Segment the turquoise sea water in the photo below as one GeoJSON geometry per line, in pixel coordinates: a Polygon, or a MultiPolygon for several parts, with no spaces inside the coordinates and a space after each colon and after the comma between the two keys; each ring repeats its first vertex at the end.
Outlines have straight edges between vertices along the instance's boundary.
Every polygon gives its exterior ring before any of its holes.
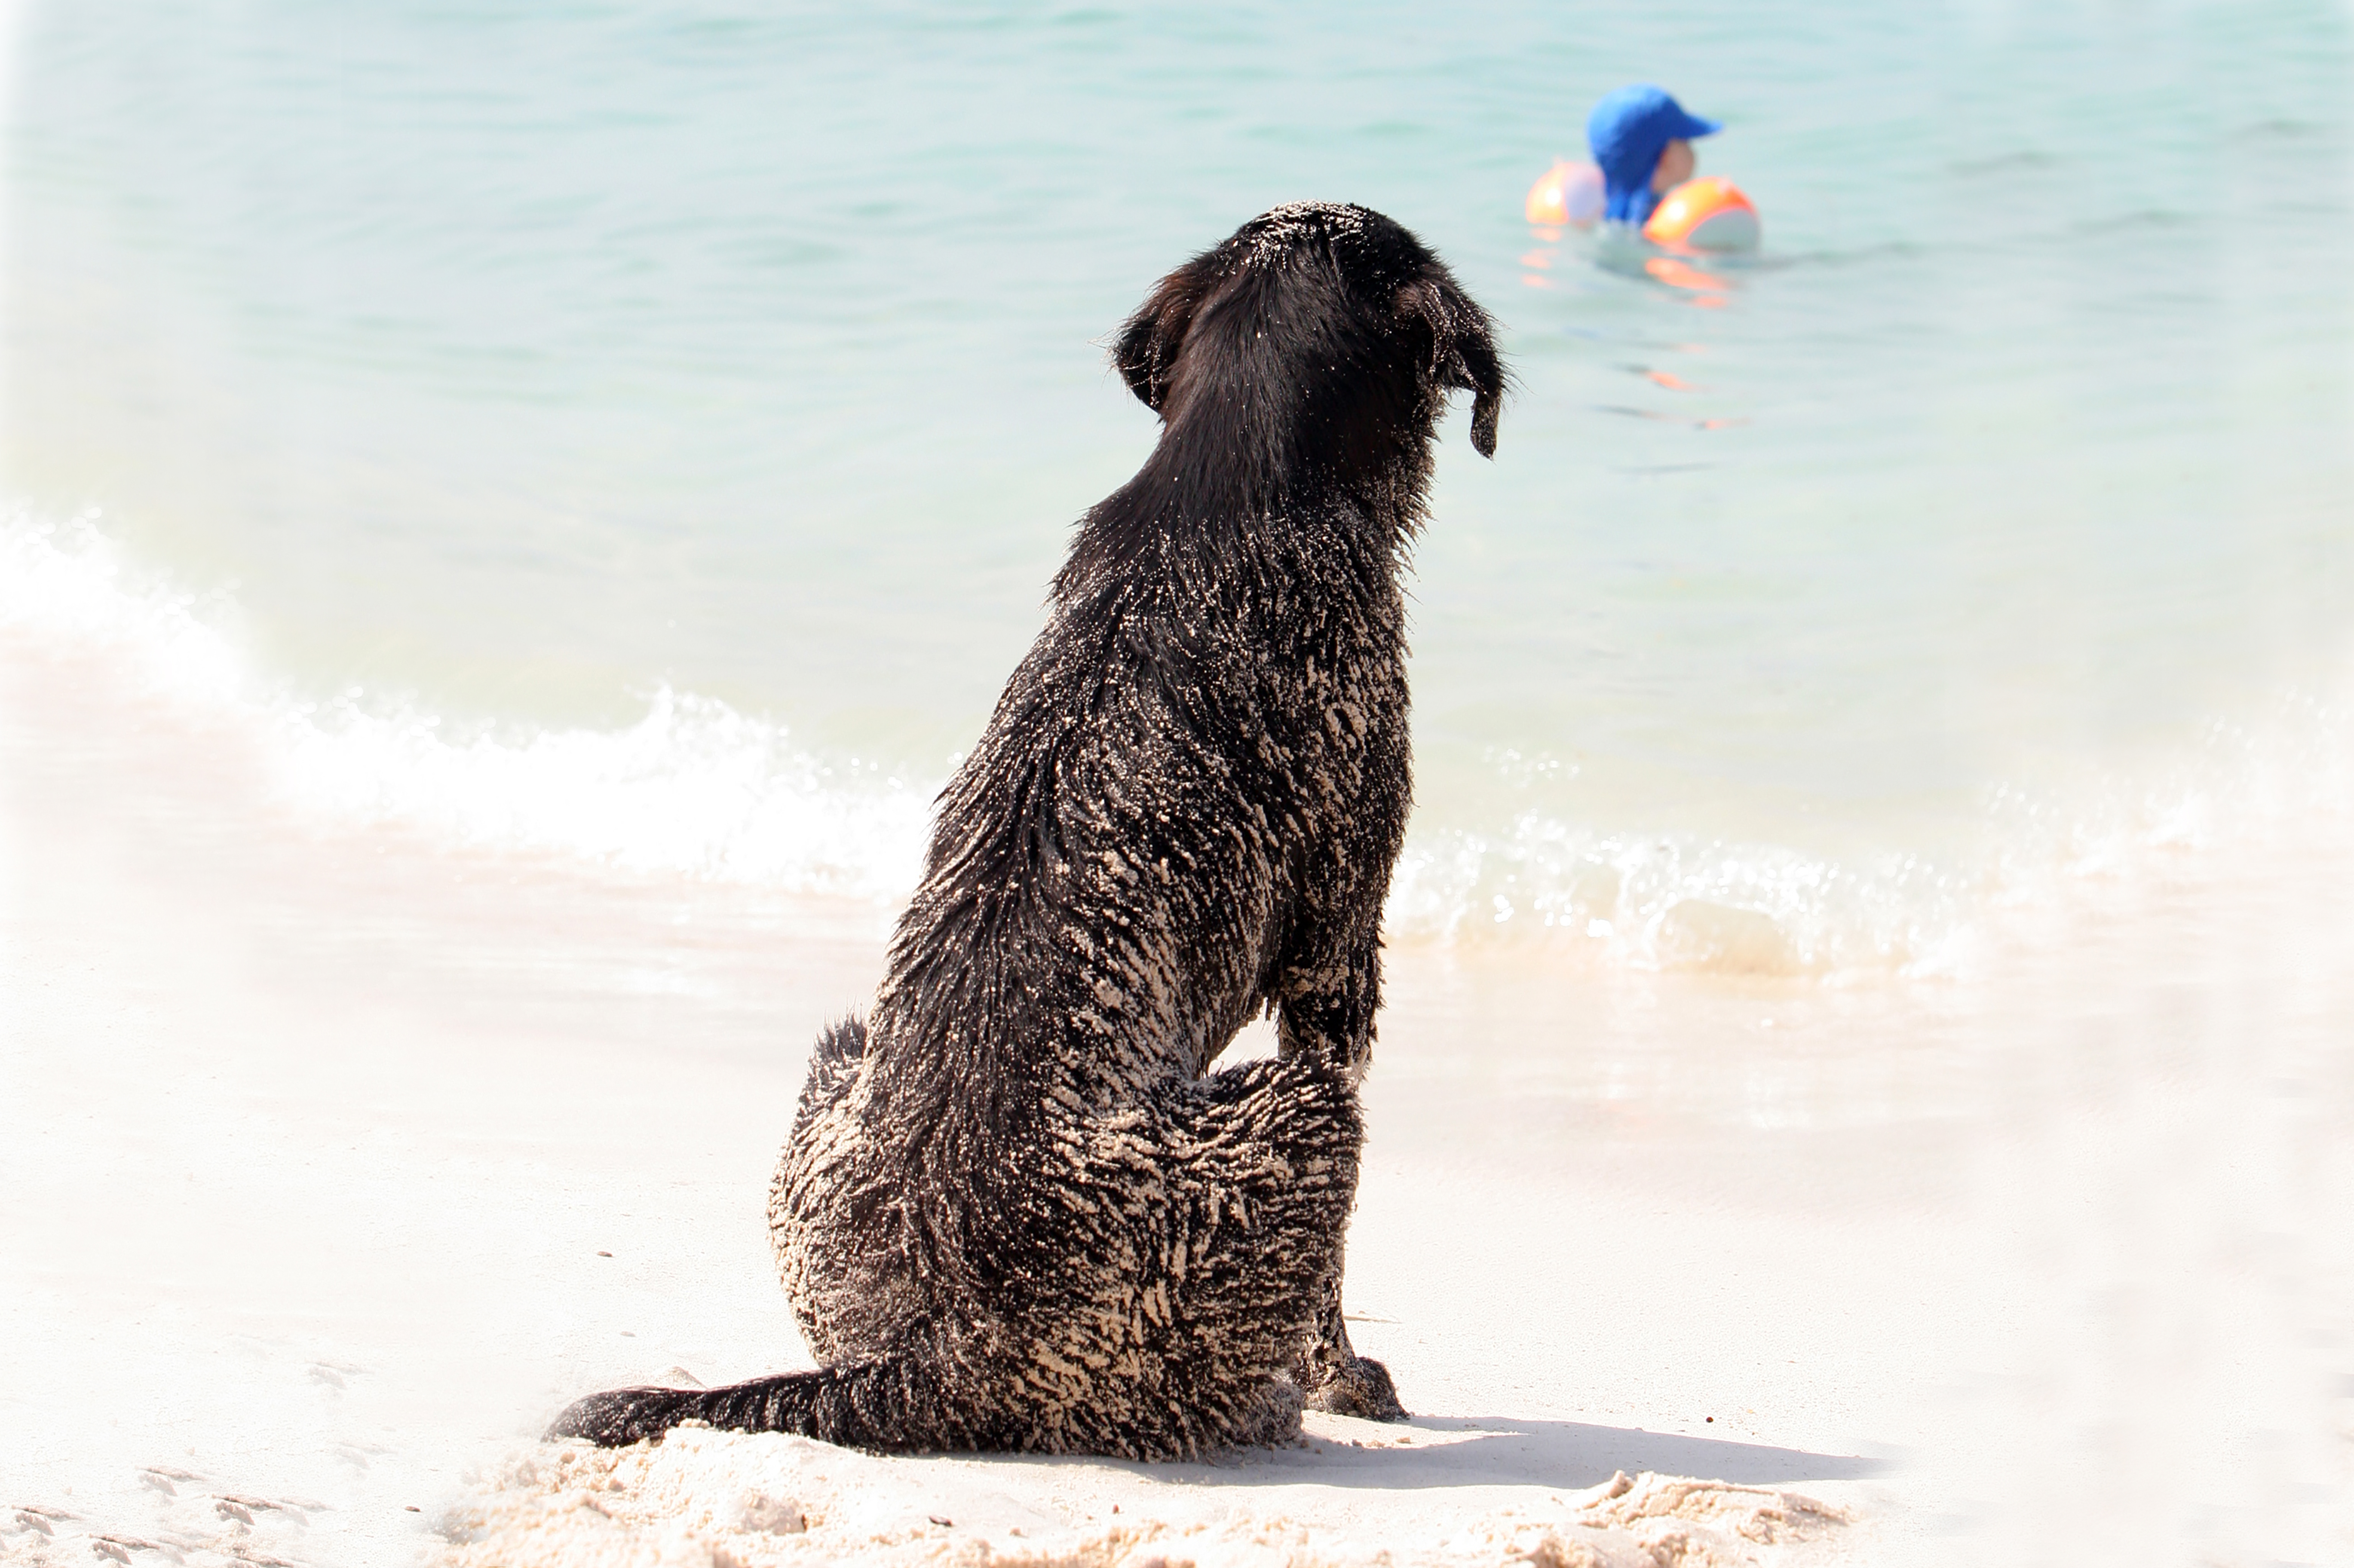
{"type": "Polygon", "coordinates": [[[6,131],[0,473],[16,627],[50,627],[72,583],[80,630],[207,640],[300,789],[333,810],[606,859],[887,897],[909,874],[922,809],[1032,635],[1070,524],[1139,462],[1155,426],[1104,366],[1103,341],[1161,271],[1282,199],[1362,200],[1416,229],[1501,320],[1521,385],[1490,464],[1451,418],[1414,588],[1419,807],[1392,918],[1400,935],[1522,934],[1604,963],[1936,970],[1990,886],[2103,831],[2157,832],[2184,800],[2229,816],[2235,744],[2289,712],[2330,736],[2354,566],[2354,16],[2335,5],[1551,7],[742,6],[705,4],[33,4],[17,19],[6,131]],[[1757,256],[1661,279],[1638,244],[1531,230],[1521,199],[1610,87],[1649,78],[1728,126],[1700,153],[1757,200],[1766,238],[1757,256]]]}

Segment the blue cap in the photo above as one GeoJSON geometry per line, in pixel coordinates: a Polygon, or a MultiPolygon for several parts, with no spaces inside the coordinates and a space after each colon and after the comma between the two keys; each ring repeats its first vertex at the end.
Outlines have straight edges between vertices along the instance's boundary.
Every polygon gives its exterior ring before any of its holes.
{"type": "Polygon", "coordinates": [[[1619,89],[1599,101],[1588,118],[1587,132],[1593,156],[1605,175],[1607,217],[1638,224],[1648,217],[1657,199],[1649,187],[1661,153],[1670,141],[1707,136],[1722,129],[1721,122],[1690,114],[1664,89],[1642,83],[1619,89]]]}

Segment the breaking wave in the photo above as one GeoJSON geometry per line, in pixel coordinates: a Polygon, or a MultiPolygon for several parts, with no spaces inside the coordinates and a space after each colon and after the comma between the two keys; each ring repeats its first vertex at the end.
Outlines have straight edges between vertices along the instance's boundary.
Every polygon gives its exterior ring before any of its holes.
{"type": "MultiPolygon", "coordinates": [[[[90,519],[58,524],[19,514],[0,524],[0,637],[27,649],[103,653],[154,695],[243,733],[280,804],[317,825],[398,825],[470,851],[550,853],[627,872],[677,874],[896,904],[914,884],[936,778],[909,778],[797,746],[788,726],[694,694],[658,688],[637,722],[617,729],[461,726],[419,706],[352,694],[302,701],[254,668],[233,634],[234,603],[202,599],[143,575],[90,519]]],[[[1613,831],[1529,812],[1490,831],[1420,830],[1411,835],[1394,883],[1388,924],[1394,940],[1539,947],[1545,960],[1614,969],[1851,980],[1962,974],[2005,909],[2140,887],[2181,857],[2306,832],[2354,842],[2354,750],[2343,705],[2299,696],[2253,727],[2214,726],[2194,752],[2127,785],[2108,778],[1992,793],[1978,852],[1961,865],[1897,855],[1868,865],[1841,863],[1769,843],[1613,831]]]]}
{"type": "Polygon", "coordinates": [[[656,689],[642,719],[619,730],[455,725],[411,703],[374,701],[357,691],[319,703],[292,697],[259,674],[220,624],[234,609],[142,578],[117,546],[87,520],[60,526],[15,516],[0,531],[0,632],[48,646],[104,650],[127,665],[143,686],[180,705],[231,718],[253,740],[274,797],[298,813],[319,821],[403,825],[472,849],[557,852],[630,872],[669,872],[881,900],[902,895],[917,874],[930,789],[848,758],[826,758],[794,746],[789,727],[690,693],[656,689]]]}
{"type": "Polygon", "coordinates": [[[1949,871],[1907,857],[1860,869],[1775,845],[1731,842],[1692,836],[1607,833],[1530,812],[1499,834],[1455,832],[1411,839],[1394,880],[1387,920],[1394,935],[1437,939],[1533,942],[1590,961],[1645,969],[1685,969],[1734,974],[1936,973],[1952,967],[1967,934],[1961,882],[1949,871]]]}

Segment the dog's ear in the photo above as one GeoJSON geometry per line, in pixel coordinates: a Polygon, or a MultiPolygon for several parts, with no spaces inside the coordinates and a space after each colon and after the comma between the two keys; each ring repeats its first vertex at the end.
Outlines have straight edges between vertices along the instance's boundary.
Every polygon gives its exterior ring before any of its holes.
{"type": "Polygon", "coordinates": [[[1113,352],[1114,362],[1131,392],[1155,412],[1161,411],[1178,355],[1198,308],[1215,281],[1212,268],[1213,255],[1204,255],[1168,274],[1123,325],[1113,352]]]}
{"type": "Polygon", "coordinates": [[[1477,451],[1492,458],[1496,447],[1498,421],[1507,377],[1494,344],[1492,323],[1485,311],[1465,294],[1443,268],[1433,266],[1423,275],[1401,287],[1394,302],[1399,314],[1417,318],[1428,325],[1432,344],[1428,372],[1436,385],[1474,393],[1470,438],[1477,451]]]}

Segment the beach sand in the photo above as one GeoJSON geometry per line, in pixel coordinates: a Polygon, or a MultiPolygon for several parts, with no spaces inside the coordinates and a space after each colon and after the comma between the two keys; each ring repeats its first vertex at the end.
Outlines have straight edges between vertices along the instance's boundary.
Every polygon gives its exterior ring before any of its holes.
{"type": "Polygon", "coordinates": [[[11,1563],[1445,1563],[2342,1561],[2353,1554],[2354,1231],[2348,832],[2281,818],[2012,895],[1966,978],[1848,987],[1783,976],[1611,972],[1496,942],[1394,948],[1347,1292],[1360,1349],[1387,1361],[1416,1420],[1399,1428],[1315,1416],[1305,1446],[1184,1467],[1013,1457],[872,1458],[793,1439],[694,1432],[618,1456],[535,1440],[557,1409],[588,1389],[686,1376],[710,1384],[808,1363],[769,1261],[761,1202],[815,1030],[872,990],[888,909],[450,845],[395,824],[317,821],[282,804],[252,726],[173,696],[107,649],[13,646],[0,661],[1,1146],[0,1561],[11,1563]]]}

